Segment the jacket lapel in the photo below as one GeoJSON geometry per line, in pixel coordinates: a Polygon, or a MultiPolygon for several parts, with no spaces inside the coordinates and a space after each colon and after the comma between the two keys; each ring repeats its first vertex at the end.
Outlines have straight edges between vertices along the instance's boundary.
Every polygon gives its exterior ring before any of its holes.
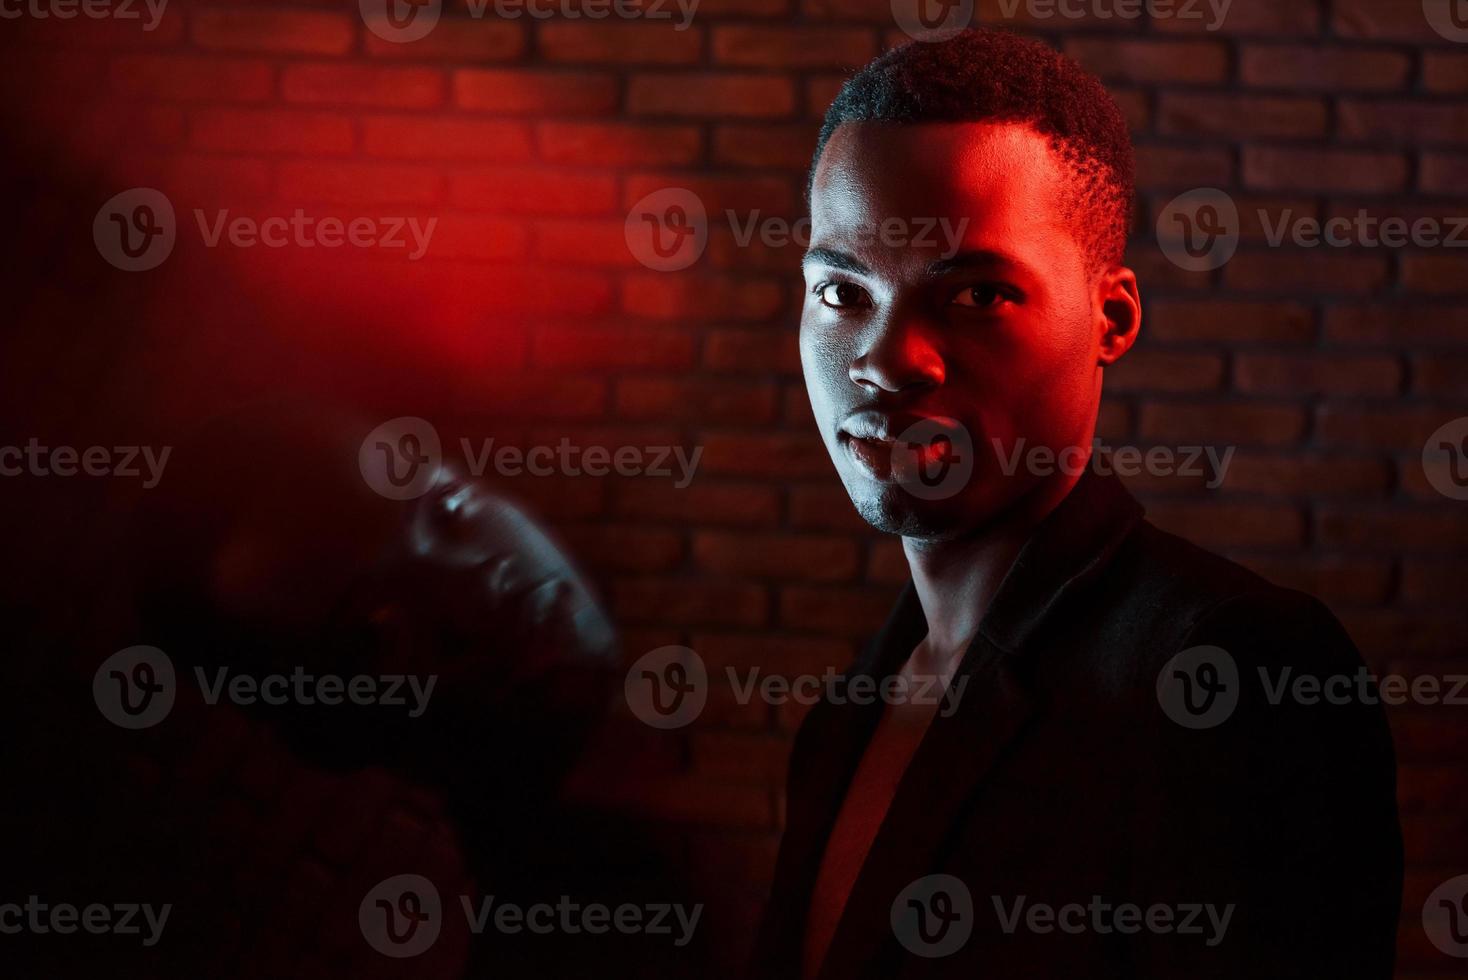
{"type": "MultiPolygon", "coordinates": [[[[821,971],[819,980],[842,980],[881,971],[882,952],[895,946],[890,920],[891,905],[901,891],[913,881],[936,870],[943,845],[985,775],[1034,710],[1035,696],[1025,681],[1026,642],[1053,609],[1098,574],[1142,516],[1141,508],[1114,477],[1101,477],[1088,470],[1068,496],[1036,530],[1005,577],[954,677],[969,679],[953,714],[935,717],[907,769],[856,882],[821,971]]],[[[820,786],[820,831],[798,842],[809,866],[797,893],[806,903],[829,831],[857,762],[881,713],[878,705],[841,744],[840,777],[820,786]]],[[[897,671],[927,630],[919,604],[902,630],[883,634],[883,641],[905,645],[876,651],[870,667],[881,678],[897,671]]],[[[902,598],[916,602],[911,583],[902,598]]]]}
{"type": "MultiPolygon", "coordinates": [[[[809,901],[830,831],[862,755],[881,716],[882,703],[860,704],[848,702],[837,705],[823,699],[812,707],[800,729],[798,756],[792,759],[785,831],[780,844],[770,898],[756,946],[756,975],[765,980],[798,975],[809,901]]],[[[896,671],[927,630],[914,586],[908,581],[886,621],[846,674],[883,677],[896,671]]]]}

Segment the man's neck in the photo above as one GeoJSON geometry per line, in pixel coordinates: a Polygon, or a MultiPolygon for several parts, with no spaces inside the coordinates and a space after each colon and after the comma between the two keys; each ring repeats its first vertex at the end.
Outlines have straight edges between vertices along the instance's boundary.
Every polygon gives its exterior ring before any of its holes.
{"type": "Polygon", "coordinates": [[[928,635],[913,656],[932,668],[955,666],[975,634],[1004,577],[1036,527],[1061,502],[1077,482],[1077,476],[1060,481],[1044,484],[1025,495],[999,519],[972,534],[945,540],[903,538],[903,544],[916,591],[928,625],[928,635]]]}

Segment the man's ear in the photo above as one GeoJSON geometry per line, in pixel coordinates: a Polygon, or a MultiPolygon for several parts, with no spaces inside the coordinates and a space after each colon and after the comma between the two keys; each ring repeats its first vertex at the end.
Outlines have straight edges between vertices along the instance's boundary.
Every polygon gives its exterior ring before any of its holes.
{"type": "Polygon", "coordinates": [[[1117,266],[1102,274],[1097,283],[1101,315],[1099,326],[1101,332],[1098,363],[1103,367],[1112,365],[1130,349],[1139,336],[1142,314],[1137,278],[1133,270],[1123,266],[1117,266]]]}

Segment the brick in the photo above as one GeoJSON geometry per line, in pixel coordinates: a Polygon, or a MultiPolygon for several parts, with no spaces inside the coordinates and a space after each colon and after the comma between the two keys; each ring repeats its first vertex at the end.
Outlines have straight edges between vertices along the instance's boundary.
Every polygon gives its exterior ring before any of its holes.
{"type": "Polygon", "coordinates": [[[532,143],[529,126],[518,121],[489,121],[410,115],[379,115],[362,118],[363,147],[368,155],[409,159],[417,159],[493,161],[507,163],[528,162],[532,156],[532,143]]]}
{"type": "Polygon", "coordinates": [[[287,102],[362,105],[380,108],[432,108],[441,105],[444,99],[445,83],[441,73],[432,69],[328,64],[315,63],[287,66],[281,73],[281,91],[287,102]]]}
{"type": "Polygon", "coordinates": [[[1063,46],[1064,52],[1104,80],[1143,83],[1219,84],[1227,79],[1229,68],[1228,49],[1224,44],[1214,41],[1157,41],[1069,38],[1063,46]]]}
{"type": "Polygon", "coordinates": [[[389,41],[368,31],[363,34],[366,53],[371,57],[383,59],[429,61],[436,63],[508,61],[519,57],[526,51],[527,30],[522,25],[489,17],[469,19],[443,17],[427,36],[408,43],[389,41]]]}
{"type": "Polygon", "coordinates": [[[190,143],[198,149],[225,152],[279,152],[330,155],[351,152],[355,141],[351,119],[347,116],[323,113],[244,109],[213,109],[194,113],[190,120],[190,143]]]}
{"type": "MultiPolygon", "coordinates": [[[[460,214],[439,215],[430,247],[430,254],[436,259],[511,260],[523,257],[528,249],[529,234],[523,225],[499,219],[460,214]]],[[[566,407],[558,403],[558,408],[566,407]]]]}
{"type": "Polygon", "coordinates": [[[1405,158],[1401,154],[1344,150],[1296,149],[1277,147],[1245,147],[1243,154],[1243,172],[1247,186],[1270,190],[1301,190],[1317,193],[1325,191],[1386,193],[1405,189],[1408,172],[1405,158]]]}
{"type": "Polygon", "coordinates": [[[1142,189],[1172,188],[1185,190],[1203,186],[1218,186],[1232,184],[1233,164],[1231,152],[1223,149],[1201,149],[1143,144],[1136,147],[1136,159],[1137,187],[1142,189]]]}
{"type": "Polygon", "coordinates": [[[705,435],[703,469],[711,475],[722,474],[744,477],[765,477],[779,479],[793,479],[830,476],[832,465],[823,445],[815,433],[795,434],[772,432],[746,433],[712,432],[705,435]]]}
{"type": "Polygon", "coordinates": [[[191,37],[195,44],[205,49],[300,54],[339,55],[349,53],[355,38],[355,26],[352,18],[344,14],[298,10],[268,9],[231,9],[216,8],[190,11],[191,37]]]}
{"type": "Polygon", "coordinates": [[[807,79],[804,91],[805,114],[815,119],[821,119],[830,105],[835,99],[846,80],[847,75],[818,75],[807,79]]]}
{"type": "Polygon", "coordinates": [[[869,638],[884,623],[896,598],[896,590],[889,587],[857,586],[788,586],[781,589],[779,596],[778,620],[781,625],[794,629],[814,631],[829,635],[857,639],[869,638]]]}
{"type": "Polygon", "coordinates": [[[620,220],[577,220],[541,219],[534,223],[534,253],[537,258],[551,260],[560,264],[631,269],[642,268],[641,264],[626,246],[624,221],[620,220]]]}
{"type": "Polygon", "coordinates": [[[900,538],[889,536],[871,542],[866,567],[866,575],[869,581],[879,584],[902,584],[912,576],[900,538]]]}
{"type": "Polygon", "coordinates": [[[1342,100],[1338,109],[1338,126],[1340,134],[1345,139],[1378,143],[1421,145],[1462,145],[1468,142],[1468,106],[1428,104],[1399,100],[1381,101],[1342,100]]]}
{"type": "Polygon", "coordinates": [[[634,75],[628,83],[628,110],[635,115],[710,117],[776,118],[789,116],[795,109],[795,91],[790,79],[778,76],[698,73],[666,73],[655,75],[634,75]]]}
{"type": "Polygon", "coordinates": [[[692,275],[690,270],[673,275],[659,273],[628,276],[623,280],[622,309],[628,314],[666,320],[717,319],[732,321],[770,319],[782,310],[783,291],[778,283],[764,280],[737,279],[725,276],[692,275]]]}
{"type": "Polygon", "coordinates": [[[1325,314],[1325,338],[1335,343],[1398,346],[1404,344],[1460,344],[1468,328],[1468,306],[1430,305],[1423,303],[1409,303],[1398,305],[1344,305],[1331,308],[1325,314]]]}
{"type": "Polygon", "coordinates": [[[1422,77],[1424,86],[1428,91],[1439,94],[1461,94],[1468,93],[1468,54],[1454,52],[1426,51],[1423,55],[1422,77]]]}
{"type": "Polygon", "coordinates": [[[432,204],[438,200],[441,180],[432,170],[409,165],[349,163],[325,163],[314,161],[289,161],[281,164],[278,178],[280,196],[294,202],[312,201],[353,204],[432,204]]]}
{"type": "Polygon", "coordinates": [[[729,328],[710,331],[706,339],[704,351],[704,365],[711,370],[725,372],[776,372],[789,376],[798,376],[800,372],[798,337],[795,331],[781,331],[729,328]]]}
{"type": "Polygon", "coordinates": [[[668,329],[626,326],[589,326],[585,327],[546,327],[538,329],[532,334],[532,354],[535,365],[553,369],[586,368],[609,370],[632,368],[667,369],[687,367],[692,363],[694,349],[691,336],[687,332],[668,329]]]}
{"type": "MultiPolygon", "coordinates": [[[[1211,32],[1227,35],[1253,35],[1271,37],[1300,37],[1318,35],[1323,25],[1320,0],[1294,0],[1288,3],[1261,3],[1242,0],[1232,4],[1221,23],[1216,22],[1211,11],[1205,15],[1191,18],[1177,17],[1160,17],[1153,20],[1158,31],[1163,33],[1192,34],[1211,32]]],[[[1206,8],[1207,4],[1200,4],[1199,8],[1206,8]]]]}
{"type": "Polygon", "coordinates": [[[844,489],[838,481],[832,467],[827,482],[816,485],[799,485],[790,487],[787,492],[790,525],[797,529],[843,531],[870,534],[872,530],[857,513],[844,489]]]}
{"type": "Polygon", "coordinates": [[[1390,276],[1390,258],[1379,249],[1370,254],[1318,249],[1313,251],[1276,249],[1268,251],[1240,253],[1224,268],[1224,283],[1230,289],[1269,292],[1370,293],[1384,288],[1390,276]]]}
{"type": "Polygon", "coordinates": [[[1380,496],[1390,488],[1393,477],[1392,465],[1380,458],[1343,455],[1265,453],[1241,449],[1233,455],[1228,466],[1223,488],[1230,492],[1253,493],[1277,496],[1334,496],[1367,497],[1380,496]]]}
{"type": "Polygon", "coordinates": [[[1182,135],[1209,135],[1235,138],[1262,137],[1323,137],[1326,133],[1328,115],[1325,102],[1320,99],[1264,96],[1204,95],[1164,93],[1159,102],[1158,125],[1161,132],[1182,135]]]}
{"type": "Polygon", "coordinates": [[[1426,192],[1448,195],[1459,195],[1468,183],[1468,154],[1426,153],[1421,156],[1421,168],[1419,182],[1421,189],[1426,192]]]}
{"type": "Polygon", "coordinates": [[[159,54],[122,56],[113,60],[109,76],[110,88],[119,95],[171,101],[206,102],[261,102],[272,96],[275,72],[268,62],[246,59],[159,54]]]}
{"type": "Polygon", "coordinates": [[[697,127],[675,125],[636,125],[620,123],[544,122],[537,126],[536,135],[541,157],[551,163],[602,167],[694,163],[701,153],[702,139],[697,127]]]}
{"type": "Polygon", "coordinates": [[[566,215],[604,213],[616,207],[616,181],[612,175],[597,173],[568,173],[527,167],[523,168],[496,168],[458,172],[450,175],[450,200],[457,206],[506,214],[566,215]]]}
{"type": "Polygon", "coordinates": [[[1289,549],[1297,547],[1304,541],[1305,521],[1298,508],[1282,504],[1264,504],[1157,500],[1148,503],[1148,518],[1164,530],[1177,534],[1206,548],[1228,551],[1239,549],[1289,549]]]}
{"type": "Polygon", "coordinates": [[[712,582],[660,579],[637,579],[623,578],[612,586],[611,606],[619,622],[712,626],[742,626],[757,627],[765,624],[770,613],[766,588],[760,585],[737,582],[712,582]]]}
{"type": "Polygon", "coordinates": [[[1351,508],[1325,506],[1317,513],[1316,528],[1317,538],[1323,545],[1363,551],[1392,552],[1404,549],[1423,553],[1455,554],[1468,547],[1468,522],[1451,509],[1411,511],[1351,508]]]}
{"type": "Polygon", "coordinates": [[[1383,355],[1301,355],[1240,352],[1234,360],[1234,381],[1238,391],[1280,394],[1316,394],[1392,395],[1401,389],[1403,373],[1400,358],[1383,355]]]}
{"type": "MultiPolygon", "coordinates": [[[[752,218],[779,220],[793,226],[800,209],[789,179],[750,175],[734,177],[710,177],[674,174],[634,174],[627,178],[623,195],[623,206],[629,209],[644,197],[671,187],[678,187],[691,192],[699,198],[708,213],[711,225],[733,228],[736,221],[744,228],[752,218]],[[737,212],[732,220],[725,212],[730,210],[737,212]]],[[[755,235],[761,234],[757,223],[755,235]]]]}
{"type": "Polygon", "coordinates": [[[778,491],[770,486],[750,483],[714,482],[699,477],[682,489],[667,482],[634,487],[618,487],[614,496],[614,511],[620,515],[641,520],[667,522],[681,525],[759,527],[771,527],[779,520],[780,504],[778,491]]]}
{"type": "Polygon", "coordinates": [[[1321,445],[1360,448],[1394,449],[1419,453],[1427,437],[1451,417],[1438,410],[1426,407],[1395,405],[1368,408],[1351,404],[1327,403],[1316,409],[1316,441],[1321,445]]]}
{"type": "Polygon", "coordinates": [[[1338,36],[1351,39],[1441,43],[1443,39],[1432,28],[1423,14],[1422,4],[1416,3],[1395,3],[1378,0],[1336,0],[1332,9],[1332,30],[1338,36]]]}
{"type": "Polygon", "coordinates": [[[689,645],[698,652],[711,672],[734,668],[741,671],[756,667],[766,670],[777,670],[786,676],[797,674],[820,674],[828,668],[843,669],[852,661],[856,652],[854,644],[838,638],[815,636],[796,636],[782,633],[766,632],[752,633],[700,632],[694,634],[689,645]]]}
{"type": "Polygon", "coordinates": [[[699,10],[702,15],[710,18],[739,17],[780,17],[790,14],[795,0],[701,0],[699,10]]]}
{"type": "Polygon", "coordinates": [[[597,73],[537,72],[492,69],[463,69],[454,72],[452,77],[453,101],[458,107],[468,110],[520,115],[567,114],[587,115],[608,113],[615,109],[619,100],[619,88],[613,76],[597,73]]]}
{"type": "Polygon", "coordinates": [[[684,555],[684,535],[678,531],[637,526],[597,525],[562,528],[559,533],[578,560],[593,569],[620,572],[651,572],[668,571],[681,563],[684,555]]]}
{"type": "Polygon", "coordinates": [[[1224,376],[1224,361],[1219,355],[1140,349],[1132,349],[1117,364],[1105,371],[1105,387],[1111,391],[1162,391],[1169,392],[1212,391],[1218,389],[1224,376]]]}
{"type": "Polygon", "coordinates": [[[1468,579],[1468,563],[1458,558],[1441,560],[1409,558],[1402,563],[1401,584],[1401,595],[1404,602],[1429,604],[1460,601],[1464,581],[1468,579]]]}
{"type": "Polygon", "coordinates": [[[1412,390],[1418,393],[1430,395],[1459,396],[1468,389],[1468,355],[1415,355],[1412,359],[1411,373],[1412,379],[1412,390]]]}
{"type": "Polygon", "coordinates": [[[1408,253],[1401,258],[1401,285],[1410,292],[1434,295],[1460,295],[1468,291],[1468,259],[1460,254],[1420,253],[1408,253]]]}
{"type": "Polygon", "coordinates": [[[617,382],[615,404],[618,415],[636,419],[675,419],[702,424],[732,424],[751,425],[772,423],[776,416],[776,388],[769,382],[653,377],[623,379],[617,382]]]}
{"type": "Polygon", "coordinates": [[[1308,306],[1293,302],[1243,302],[1224,300],[1153,300],[1144,319],[1144,331],[1163,341],[1260,342],[1286,344],[1306,343],[1313,338],[1315,331],[1312,312],[1308,306]]]}
{"type": "Polygon", "coordinates": [[[717,126],[714,131],[713,156],[715,163],[742,167],[795,170],[803,173],[810,165],[819,128],[810,124],[760,125],[735,124],[717,126]]]}
{"type": "Polygon", "coordinates": [[[703,43],[703,31],[699,28],[677,30],[665,23],[649,22],[608,25],[593,22],[549,21],[538,26],[538,44],[540,52],[547,62],[614,64],[692,64],[699,60],[703,43]]]}
{"type": "Polygon", "coordinates": [[[712,48],[715,62],[731,66],[788,70],[794,68],[859,68],[877,54],[876,38],[869,30],[848,28],[737,25],[714,27],[712,48]]]}
{"type": "Polygon", "coordinates": [[[1143,404],[1141,411],[1138,430],[1141,437],[1173,445],[1197,444],[1284,446],[1296,444],[1305,432],[1305,414],[1302,408],[1288,405],[1216,402],[1184,403],[1157,403],[1143,404]]]}
{"type": "Polygon", "coordinates": [[[1401,51],[1321,47],[1301,45],[1248,45],[1243,46],[1239,60],[1241,80],[1247,85],[1300,91],[1391,91],[1405,88],[1410,78],[1411,59],[1401,51]]]}
{"type": "Polygon", "coordinates": [[[697,565],[714,573],[742,578],[793,580],[816,582],[848,581],[856,577],[859,567],[857,547],[851,539],[842,537],[782,534],[756,535],[710,531],[695,534],[693,552],[697,565]]]}

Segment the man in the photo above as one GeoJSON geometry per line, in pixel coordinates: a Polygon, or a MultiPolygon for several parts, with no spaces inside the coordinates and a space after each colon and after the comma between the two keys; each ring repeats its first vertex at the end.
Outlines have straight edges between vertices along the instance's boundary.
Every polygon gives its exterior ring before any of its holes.
{"type": "Polygon", "coordinates": [[[877,529],[901,536],[913,580],[848,677],[892,683],[938,676],[949,686],[941,711],[916,697],[894,707],[833,698],[813,708],[797,737],[790,764],[786,831],[756,955],[756,977],[934,977],[1390,977],[1402,883],[1392,740],[1350,640],[1323,606],[1157,529],[1091,450],[1104,374],[1137,340],[1142,312],[1136,275],[1122,264],[1133,201],[1132,147],[1121,112],[1095,79],[1045,46],[1004,33],[973,31],[888,52],[849,80],[827,114],[813,163],[800,349],[818,428],[857,511],[877,529]],[[939,218],[955,235],[918,234],[939,218]]]}

